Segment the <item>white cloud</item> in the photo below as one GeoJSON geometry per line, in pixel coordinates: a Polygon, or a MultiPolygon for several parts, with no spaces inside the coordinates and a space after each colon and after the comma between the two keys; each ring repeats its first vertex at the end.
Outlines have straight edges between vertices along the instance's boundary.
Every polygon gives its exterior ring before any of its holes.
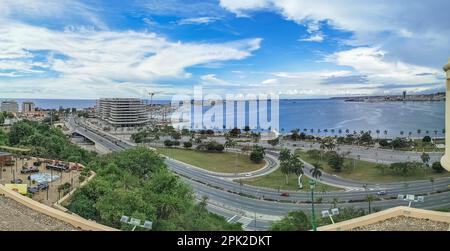
{"type": "Polygon", "coordinates": [[[74,0],[0,0],[0,22],[6,21],[8,20],[1,20],[3,18],[25,21],[40,21],[51,22],[52,20],[56,20],[61,24],[65,24],[92,25],[100,29],[108,29],[107,25],[99,19],[95,13],[97,10],[78,1],[74,0]]]}
{"type": "Polygon", "coordinates": [[[305,0],[260,0],[244,1],[220,0],[221,6],[239,15],[262,9],[271,10],[278,13],[288,20],[307,26],[309,33],[314,35],[315,27],[320,22],[326,22],[335,28],[353,32],[353,36],[347,43],[356,46],[378,46],[382,49],[389,52],[391,56],[403,61],[419,65],[438,67],[445,63],[449,53],[450,35],[450,27],[448,23],[448,11],[450,7],[450,1],[444,0],[415,1],[403,0],[394,1],[386,0],[373,1],[343,0],[338,1],[318,0],[313,1],[305,0]]]}
{"type": "Polygon", "coordinates": [[[360,74],[365,74],[372,83],[382,83],[387,84],[391,83],[400,84],[408,84],[419,83],[423,84],[440,82],[438,77],[442,75],[441,71],[438,71],[433,68],[420,66],[409,64],[396,60],[390,60],[386,52],[377,48],[365,47],[361,47],[345,51],[335,53],[327,57],[327,61],[334,63],[341,66],[349,66],[356,70],[360,74]]]}
{"type": "Polygon", "coordinates": [[[239,86],[236,84],[234,84],[222,79],[220,79],[214,74],[208,74],[200,77],[201,81],[202,79],[202,84],[208,86],[208,85],[215,86],[239,86]]]}
{"type": "MultiPolygon", "coordinates": [[[[5,39],[0,40],[0,70],[17,72],[11,73],[3,72],[3,76],[15,76],[23,74],[43,74],[42,66],[59,75],[60,89],[68,89],[67,83],[77,83],[78,87],[83,80],[90,85],[102,85],[101,83],[135,83],[139,88],[152,83],[158,78],[186,78],[191,76],[185,69],[192,66],[230,60],[240,60],[250,56],[253,51],[259,48],[261,39],[247,39],[217,44],[172,42],[156,34],[148,32],[124,31],[106,31],[91,29],[70,27],[62,32],[11,21],[10,19],[8,23],[0,22],[0,32],[5,39]],[[47,58],[46,62],[33,60],[34,56],[44,53],[47,58]]],[[[98,91],[99,96],[105,89],[87,88],[79,88],[72,92],[66,92],[66,96],[70,95],[84,97],[83,91],[98,91]]],[[[43,80],[39,78],[39,82],[34,85],[42,85],[43,80]]],[[[129,89],[123,88],[123,91],[131,93],[129,89]]],[[[117,85],[126,87],[127,84],[117,85]]]]}
{"type": "Polygon", "coordinates": [[[278,79],[273,79],[274,78],[270,79],[267,79],[261,82],[262,84],[267,85],[273,85],[278,84],[280,83],[278,79]]]}
{"type": "Polygon", "coordinates": [[[321,34],[316,34],[312,35],[306,38],[299,39],[299,41],[310,42],[322,42],[324,40],[324,36],[321,34]]]}
{"type": "Polygon", "coordinates": [[[188,18],[182,19],[177,22],[177,24],[181,25],[202,24],[207,24],[215,22],[219,19],[218,18],[212,17],[198,17],[194,18],[188,18]]]}

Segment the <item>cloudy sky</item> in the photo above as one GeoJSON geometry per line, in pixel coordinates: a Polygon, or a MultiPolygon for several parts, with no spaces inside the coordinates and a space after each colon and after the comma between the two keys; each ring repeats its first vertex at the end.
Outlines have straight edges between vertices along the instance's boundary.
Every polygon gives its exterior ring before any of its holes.
{"type": "Polygon", "coordinates": [[[0,98],[49,98],[86,99],[117,96],[126,97],[144,97],[150,90],[157,93],[155,98],[164,99],[176,94],[191,94],[195,85],[202,85],[206,91],[222,94],[237,93],[274,92],[286,98],[317,98],[335,96],[369,94],[397,94],[404,90],[420,93],[440,91],[444,90],[444,75],[441,69],[450,55],[450,1],[444,0],[385,0],[371,1],[349,0],[332,1],[322,0],[309,1],[304,0],[99,0],[0,0],[0,98]]]}

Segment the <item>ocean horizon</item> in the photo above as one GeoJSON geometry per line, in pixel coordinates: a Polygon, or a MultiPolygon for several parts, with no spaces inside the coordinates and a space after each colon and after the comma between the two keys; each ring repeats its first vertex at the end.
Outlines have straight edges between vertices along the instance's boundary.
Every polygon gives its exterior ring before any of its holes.
{"type": "MultiPolygon", "coordinates": [[[[442,137],[445,126],[445,102],[441,101],[386,102],[347,102],[337,99],[280,99],[279,110],[280,131],[285,133],[297,128],[301,130],[307,129],[308,134],[312,128],[315,135],[318,129],[322,130],[327,129],[330,135],[330,130],[334,129],[336,135],[340,129],[343,136],[348,128],[350,132],[356,131],[357,132],[371,130],[373,136],[383,137],[385,129],[388,132],[386,136],[402,136],[407,137],[410,131],[414,137],[423,136],[428,135],[442,137]],[[381,130],[378,136],[376,130],[381,130]],[[420,134],[416,131],[421,130],[420,134]]],[[[23,101],[30,101],[35,103],[36,107],[44,109],[73,108],[81,109],[95,106],[97,100],[91,99],[25,99],[21,98],[13,99],[7,99],[1,98],[0,100],[16,100],[20,107],[23,101]]],[[[153,104],[166,104],[171,101],[159,99],[161,100],[153,100],[153,104]]],[[[248,119],[249,108],[246,104],[246,116],[248,119]]]]}

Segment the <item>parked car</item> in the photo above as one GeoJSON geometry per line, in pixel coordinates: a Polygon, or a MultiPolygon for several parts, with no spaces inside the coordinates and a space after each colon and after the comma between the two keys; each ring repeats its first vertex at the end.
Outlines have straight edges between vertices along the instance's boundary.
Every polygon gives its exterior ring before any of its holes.
{"type": "Polygon", "coordinates": [[[383,190],[378,192],[377,191],[377,195],[382,196],[387,194],[387,192],[383,190]]]}
{"type": "Polygon", "coordinates": [[[27,190],[28,193],[33,194],[37,193],[39,190],[35,187],[28,187],[27,190]]]}
{"type": "Polygon", "coordinates": [[[46,169],[52,169],[58,171],[70,171],[68,167],[67,166],[63,164],[59,164],[55,165],[47,164],[46,167],[46,169]]]}
{"type": "Polygon", "coordinates": [[[11,180],[11,183],[14,184],[22,184],[23,182],[23,180],[19,178],[18,178],[11,180]]]}
{"type": "Polygon", "coordinates": [[[45,190],[49,188],[49,186],[47,182],[41,182],[43,183],[38,183],[37,185],[37,189],[40,190],[45,190]]]}
{"type": "Polygon", "coordinates": [[[290,196],[289,195],[289,193],[288,192],[285,192],[281,193],[281,196],[286,197],[290,196]]]}
{"type": "Polygon", "coordinates": [[[21,172],[22,174],[35,173],[39,172],[39,168],[34,166],[32,167],[26,167],[22,168],[21,172]]]}

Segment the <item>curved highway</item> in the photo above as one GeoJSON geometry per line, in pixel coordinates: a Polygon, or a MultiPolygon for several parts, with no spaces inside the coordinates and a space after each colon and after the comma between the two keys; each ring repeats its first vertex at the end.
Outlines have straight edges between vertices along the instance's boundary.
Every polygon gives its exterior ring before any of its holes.
{"type": "MultiPolygon", "coordinates": [[[[198,168],[167,158],[166,162],[169,168],[183,177],[193,188],[198,197],[205,195],[209,198],[210,203],[208,209],[213,212],[230,219],[230,223],[236,221],[243,223],[249,229],[261,230],[267,228],[270,221],[278,219],[289,211],[303,209],[307,212],[310,208],[310,194],[305,192],[297,192],[289,191],[290,197],[284,197],[280,195],[283,191],[272,189],[242,185],[227,178],[212,175],[198,168]]],[[[450,205],[450,192],[426,194],[431,191],[446,190],[450,182],[450,178],[436,179],[433,184],[429,181],[419,181],[378,185],[370,183],[368,191],[361,189],[363,183],[342,179],[331,175],[323,174],[321,182],[334,184],[341,182],[342,187],[359,188],[353,190],[329,192],[323,193],[316,191],[315,195],[322,198],[322,202],[316,206],[318,212],[322,209],[329,209],[334,198],[338,199],[340,207],[352,206],[356,207],[367,208],[368,203],[363,200],[369,193],[376,196],[376,192],[382,189],[387,191],[386,196],[379,196],[377,201],[372,202],[374,208],[388,208],[401,205],[408,205],[406,201],[395,199],[398,194],[405,194],[426,195],[423,203],[414,203],[414,207],[429,208],[450,205]]],[[[69,123],[76,132],[112,151],[119,151],[133,147],[130,143],[124,142],[106,134],[87,128],[74,118],[70,118],[69,123]]],[[[305,174],[309,176],[309,164],[305,164],[305,174]]],[[[275,152],[268,152],[268,154],[276,156],[275,152]]]]}

